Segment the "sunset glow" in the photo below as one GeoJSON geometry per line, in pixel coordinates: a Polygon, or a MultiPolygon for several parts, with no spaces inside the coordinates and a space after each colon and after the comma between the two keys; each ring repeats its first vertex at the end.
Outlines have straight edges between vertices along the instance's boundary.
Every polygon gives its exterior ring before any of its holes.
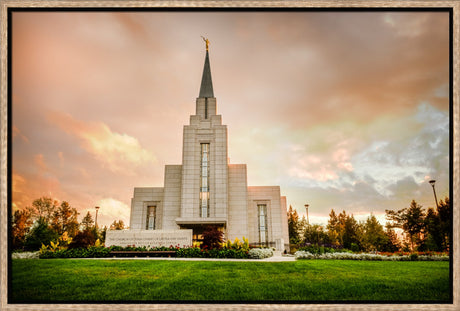
{"type": "Polygon", "coordinates": [[[403,209],[414,199],[425,208],[435,206],[430,180],[435,178],[438,200],[449,196],[449,14],[440,12],[382,12],[375,12],[89,12],[13,12],[12,24],[13,209],[29,206],[34,199],[45,196],[67,201],[80,212],[80,219],[88,211],[95,213],[94,207],[99,205],[98,224],[109,225],[120,218],[128,225],[133,188],[163,186],[164,165],[182,163],[182,128],[195,112],[195,100],[198,95],[205,53],[202,36],[210,39],[209,52],[214,91],[218,113],[228,128],[230,163],[247,163],[248,185],[280,185],[282,194],[301,216],[306,214],[304,204],[309,204],[310,222],[325,224],[331,209],[353,213],[358,220],[363,220],[372,213],[384,224],[384,209],[403,209]]]}

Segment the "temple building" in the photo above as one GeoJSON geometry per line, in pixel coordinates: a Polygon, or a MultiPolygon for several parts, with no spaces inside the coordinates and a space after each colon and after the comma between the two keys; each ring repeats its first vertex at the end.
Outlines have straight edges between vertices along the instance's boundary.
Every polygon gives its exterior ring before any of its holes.
{"type": "Polygon", "coordinates": [[[206,53],[199,95],[196,101],[196,113],[190,117],[190,124],[183,127],[182,165],[165,165],[164,187],[136,187],[131,201],[130,230],[168,230],[193,229],[193,241],[200,241],[203,230],[209,225],[218,226],[224,233],[225,239],[232,239],[246,237],[251,245],[273,247],[282,251],[289,248],[288,226],[285,196],[280,196],[280,186],[247,186],[247,169],[245,164],[230,164],[228,158],[227,126],[222,124],[222,116],[217,114],[216,101],[213,90],[208,47],[209,42],[206,38],[206,53]]]}

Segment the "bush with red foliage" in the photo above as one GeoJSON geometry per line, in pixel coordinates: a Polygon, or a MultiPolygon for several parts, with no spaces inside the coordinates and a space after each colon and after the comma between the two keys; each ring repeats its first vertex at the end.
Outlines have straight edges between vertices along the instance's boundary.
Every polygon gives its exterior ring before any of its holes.
{"type": "Polygon", "coordinates": [[[79,231],[73,239],[69,246],[70,249],[75,248],[86,248],[90,246],[94,245],[97,239],[96,233],[90,228],[88,228],[83,231],[79,231]]]}
{"type": "Polygon", "coordinates": [[[223,241],[223,232],[219,230],[217,226],[208,226],[203,232],[202,234],[203,238],[203,243],[199,246],[203,249],[219,249],[223,246],[221,244],[223,241]]]}

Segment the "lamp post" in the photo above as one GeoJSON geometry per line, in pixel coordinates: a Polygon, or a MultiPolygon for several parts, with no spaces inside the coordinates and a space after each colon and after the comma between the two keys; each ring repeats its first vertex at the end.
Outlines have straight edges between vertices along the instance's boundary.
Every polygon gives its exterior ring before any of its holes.
{"type": "Polygon", "coordinates": [[[309,204],[305,204],[307,219],[307,225],[309,225],[309,213],[308,212],[309,204]]]}
{"type": "Polygon", "coordinates": [[[97,223],[98,211],[100,207],[98,206],[95,207],[96,211],[95,224],[96,229],[97,227],[97,223]]]}
{"type": "Polygon", "coordinates": [[[435,189],[435,184],[436,180],[430,180],[429,182],[431,185],[433,189],[434,197],[435,197],[436,207],[439,208],[436,194],[435,189]]]}

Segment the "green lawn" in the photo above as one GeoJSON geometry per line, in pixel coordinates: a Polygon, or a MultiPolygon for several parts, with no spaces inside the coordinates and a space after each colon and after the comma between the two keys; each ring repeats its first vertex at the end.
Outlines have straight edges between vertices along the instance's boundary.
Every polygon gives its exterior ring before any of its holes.
{"type": "Polygon", "coordinates": [[[48,260],[12,260],[12,283],[10,289],[10,303],[19,302],[68,302],[149,301],[154,302],[177,301],[235,301],[239,302],[262,301],[300,301],[304,302],[325,301],[391,301],[450,302],[449,262],[391,262],[371,261],[307,260],[292,262],[259,262],[136,260],[95,260],[73,259],[52,259],[48,260]]]}

